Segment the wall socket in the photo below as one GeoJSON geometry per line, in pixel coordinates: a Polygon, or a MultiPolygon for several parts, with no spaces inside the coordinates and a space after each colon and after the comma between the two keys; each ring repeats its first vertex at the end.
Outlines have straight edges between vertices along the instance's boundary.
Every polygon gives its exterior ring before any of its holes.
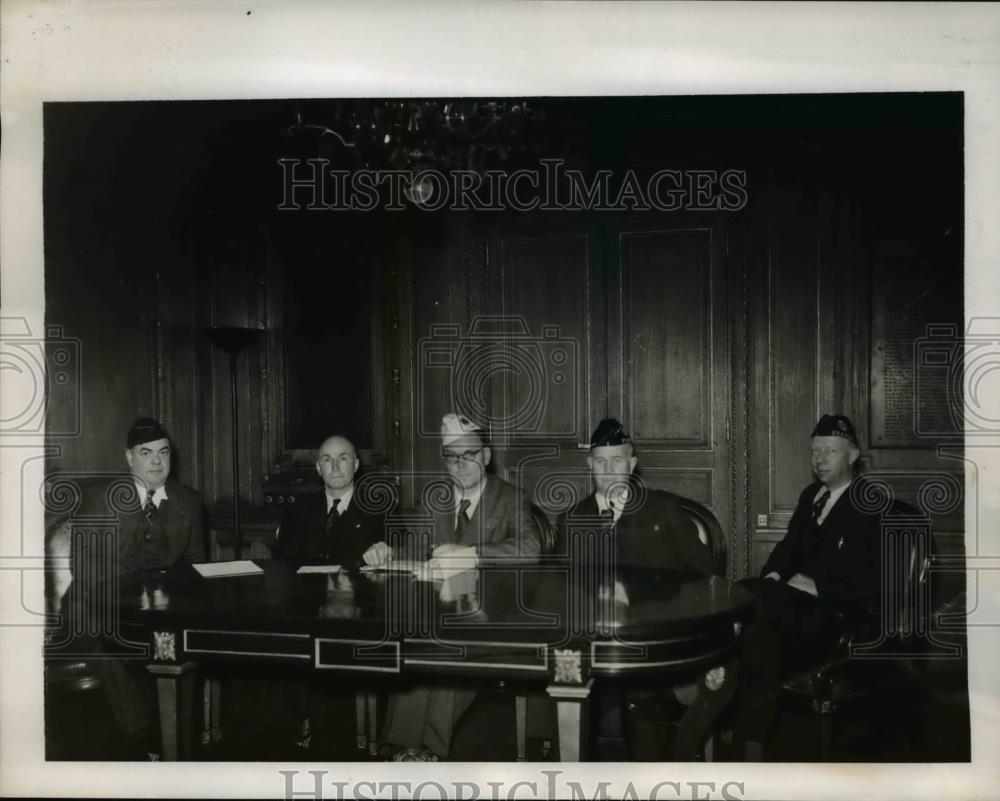
{"type": "Polygon", "coordinates": [[[757,514],[757,527],[768,527],[768,514],[757,514]]]}

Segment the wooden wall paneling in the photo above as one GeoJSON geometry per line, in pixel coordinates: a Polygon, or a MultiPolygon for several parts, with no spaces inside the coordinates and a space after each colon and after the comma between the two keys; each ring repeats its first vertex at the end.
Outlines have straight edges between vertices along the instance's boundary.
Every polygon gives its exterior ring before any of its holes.
{"type": "Polygon", "coordinates": [[[156,335],[158,339],[156,369],[160,388],[157,412],[170,432],[174,443],[173,476],[200,490],[204,483],[200,446],[202,421],[199,405],[202,377],[199,373],[199,343],[201,308],[202,302],[188,238],[178,243],[178,254],[171,262],[159,262],[155,265],[158,309],[156,335]]]}
{"type": "Polygon", "coordinates": [[[729,576],[741,578],[752,573],[754,495],[753,480],[754,470],[753,447],[757,416],[753,405],[758,379],[754,334],[756,278],[756,262],[766,251],[766,243],[762,246],[760,240],[767,228],[767,190],[766,171],[752,170],[751,189],[759,199],[738,217],[731,218],[725,232],[726,248],[725,258],[728,296],[729,379],[730,395],[727,429],[729,471],[728,476],[730,509],[728,521],[720,521],[729,538],[727,544],[729,576]]]}
{"type": "Polygon", "coordinates": [[[525,337],[511,336],[504,341],[528,363],[538,365],[537,383],[516,372],[504,383],[499,416],[510,440],[539,439],[561,442],[567,448],[588,440],[595,395],[603,387],[604,365],[594,358],[595,335],[603,324],[603,291],[596,246],[588,230],[577,222],[568,227],[558,224],[547,231],[505,231],[497,244],[496,263],[490,267],[500,271],[499,277],[491,268],[491,278],[499,278],[499,313],[506,318],[524,319],[525,337]]]}
{"type": "Polygon", "coordinates": [[[264,476],[279,472],[290,465],[291,455],[286,452],[285,393],[285,363],[283,331],[285,323],[285,285],[279,246],[274,229],[269,230],[264,268],[263,316],[265,323],[265,332],[261,346],[263,363],[265,367],[262,397],[262,410],[266,441],[264,476]]]}
{"type": "MultiPolygon", "coordinates": [[[[153,329],[157,308],[153,271],[143,261],[137,261],[127,245],[109,237],[89,238],[84,229],[95,221],[63,219],[74,215],[64,210],[61,216],[47,215],[46,278],[47,291],[45,318],[46,329],[56,329],[76,347],[79,361],[75,368],[76,381],[63,387],[49,377],[47,409],[49,431],[68,431],[75,427],[78,414],[79,435],[70,437],[50,437],[48,442],[61,452],[49,462],[48,469],[68,472],[124,470],[125,436],[129,425],[137,416],[155,413],[154,359],[157,349],[153,329]]],[[[31,331],[32,336],[44,338],[44,331],[31,331]]],[[[98,216],[97,225],[105,224],[98,216]]]]}
{"type": "Polygon", "coordinates": [[[639,472],[650,486],[703,500],[728,532],[733,526],[733,499],[731,495],[731,405],[729,284],[726,249],[727,227],[734,223],[719,215],[697,216],[669,215],[629,215],[608,220],[609,320],[609,362],[621,362],[621,408],[608,408],[630,427],[639,460],[639,472]]]}
{"type": "Polygon", "coordinates": [[[775,171],[769,240],[771,251],[768,276],[768,304],[766,322],[766,348],[770,389],[768,404],[768,504],[765,511],[770,525],[785,528],[800,494],[810,477],[808,438],[817,417],[821,392],[828,395],[828,389],[820,389],[829,378],[819,371],[824,359],[818,317],[819,308],[817,218],[819,188],[811,175],[803,169],[775,171]]]}
{"type": "MultiPolygon", "coordinates": [[[[581,445],[589,442],[590,429],[605,413],[606,362],[604,341],[605,299],[600,234],[585,214],[534,217],[521,215],[507,217],[488,230],[488,310],[505,320],[488,342],[495,358],[496,378],[490,390],[498,472],[533,493],[539,480],[547,486],[559,486],[563,478],[589,488],[589,480],[580,481],[581,445]]],[[[551,512],[557,502],[541,504],[551,512]]]]}
{"type": "Polygon", "coordinates": [[[422,214],[409,222],[397,251],[401,259],[397,287],[400,321],[396,339],[399,348],[400,376],[400,452],[403,456],[398,467],[403,473],[402,497],[405,505],[416,504],[427,482],[444,474],[440,454],[440,422],[454,405],[453,389],[454,357],[458,341],[466,332],[469,306],[479,272],[475,238],[469,231],[466,215],[448,214],[427,216],[422,214]]]}
{"type": "Polygon", "coordinates": [[[619,235],[623,307],[621,316],[623,361],[625,374],[624,415],[629,421],[632,437],[648,446],[671,449],[711,449],[714,431],[712,410],[714,353],[712,304],[714,287],[712,282],[713,248],[711,228],[687,230],[625,231],[619,235]]]}

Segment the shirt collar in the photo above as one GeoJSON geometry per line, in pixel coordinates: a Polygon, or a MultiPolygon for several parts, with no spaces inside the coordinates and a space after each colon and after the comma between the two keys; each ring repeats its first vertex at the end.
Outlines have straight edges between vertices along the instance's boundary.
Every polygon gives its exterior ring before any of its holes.
{"type": "MultiPolygon", "coordinates": [[[[338,514],[341,515],[347,510],[353,497],[354,488],[353,483],[341,497],[339,506],[338,507],[338,514]]],[[[325,492],[326,508],[328,515],[332,508],[334,498],[327,492],[325,492]]]]}
{"type": "Polygon", "coordinates": [[[626,488],[612,501],[607,498],[602,492],[594,492],[599,513],[611,510],[616,521],[620,517],[625,506],[628,502],[630,494],[630,490],[626,488]]]}
{"type": "MultiPolygon", "coordinates": [[[[838,500],[850,487],[854,479],[835,490],[830,490],[830,496],[816,521],[822,523],[838,500]]],[[[823,484],[818,490],[814,499],[814,503],[828,490],[823,484]]]]}
{"type": "Polygon", "coordinates": [[[466,513],[468,518],[471,518],[477,507],[485,488],[486,483],[488,479],[485,479],[474,488],[463,493],[455,492],[455,503],[456,515],[463,500],[469,500],[470,503],[466,513]]]}
{"type": "MultiPolygon", "coordinates": [[[[152,499],[154,505],[158,507],[162,501],[168,499],[165,484],[155,490],[152,499]]],[[[138,493],[140,506],[145,505],[148,490],[138,479],[133,479],[138,493]]]]}

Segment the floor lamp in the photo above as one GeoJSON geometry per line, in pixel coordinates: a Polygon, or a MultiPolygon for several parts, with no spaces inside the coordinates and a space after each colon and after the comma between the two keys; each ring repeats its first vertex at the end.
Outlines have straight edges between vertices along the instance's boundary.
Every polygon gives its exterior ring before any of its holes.
{"type": "Polygon", "coordinates": [[[255,328],[231,327],[210,328],[208,334],[212,344],[229,354],[231,386],[232,448],[233,512],[234,555],[237,560],[242,559],[242,540],[239,517],[239,499],[240,495],[239,474],[238,396],[237,391],[237,359],[239,354],[250,346],[265,331],[255,328]]]}

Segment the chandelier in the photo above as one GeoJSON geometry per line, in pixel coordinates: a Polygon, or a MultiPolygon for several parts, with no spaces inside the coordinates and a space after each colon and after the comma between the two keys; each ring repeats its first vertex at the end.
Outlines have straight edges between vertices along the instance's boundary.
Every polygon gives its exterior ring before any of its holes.
{"type": "Polygon", "coordinates": [[[306,113],[299,109],[286,133],[295,143],[296,151],[356,169],[387,169],[417,172],[427,169],[483,171],[502,168],[512,161],[536,157],[541,144],[543,113],[532,101],[510,99],[485,101],[460,99],[456,100],[343,100],[306,113]]]}

